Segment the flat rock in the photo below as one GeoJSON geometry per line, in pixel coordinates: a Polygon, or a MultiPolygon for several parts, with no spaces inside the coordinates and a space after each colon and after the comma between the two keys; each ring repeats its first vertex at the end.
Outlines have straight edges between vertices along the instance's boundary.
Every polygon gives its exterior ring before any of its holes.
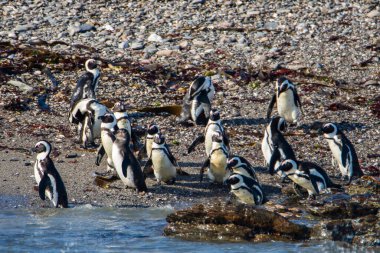
{"type": "Polygon", "coordinates": [[[163,38],[160,36],[154,33],[153,33],[148,37],[148,41],[152,42],[156,42],[160,43],[164,42],[163,38]]]}
{"type": "Polygon", "coordinates": [[[7,84],[10,85],[18,87],[20,90],[26,93],[27,92],[29,92],[33,90],[33,87],[30,86],[22,82],[15,80],[10,80],[12,81],[8,81],[7,84]]]}
{"type": "Polygon", "coordinates": [[[14,29],[15,32],[24,32],[30,30],[36,29],[36,26],[32,24],[27,24],[25,25],[17,25],[14,29]]]}
{"type": "Polygon", "coordinates": [[[379,17],[380,15],[380,11],[375,9],[376,10],[373,10],[370,12],[365,15],[370,18],[379,17]]]}

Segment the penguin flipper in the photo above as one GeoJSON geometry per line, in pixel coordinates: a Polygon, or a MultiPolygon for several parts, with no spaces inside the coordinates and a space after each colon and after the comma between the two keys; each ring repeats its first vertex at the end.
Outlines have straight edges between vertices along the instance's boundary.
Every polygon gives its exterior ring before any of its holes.
{"type": "Polygon", "coordinates": [[[194,152],[195,147],[201,143],[204,143],[205,141],[205,136],[203,135],[199,135],[191,144],[188,149],[187,152],[189,155],[193,150],[194,152]]]}
{"type": "Polygon", "coordinates": [[[98,167],[99,166],[105,154],[105,150],[103,144],[100,144],[97,150],[97,155],[95,163],[98,167]]]}
{"type": "Polygon", "coordinates": [[[310,174],[309,177],[314,189],[315,189],[316,193],[319,195],[320,192],[318,187],[317,182],[318,178],[315,176],[310,174]]]}
{"type": "Polygon", "coordinates": [[[146,148],[146,144],[145,142],[139,150],[138,155],[138,160],[142,160],[143,157],[147,156],[146,148]]]}
{"type": "Polygon", "coordinates": [[[346,145],[344,145],[342,146],[341,157],[343,167],[347,168],[346,167],[346,165],[351,162],[349,158],[349,154],[348,154],[350,151],[348,146],[346,145]]]}
{"type": "Polygon", "coordinates": [[[278,148],[275,147],[269,163],[269,172],[272,176],[273,175],[275,171],[274,170],[275,163],[280,160],[281,156],[281,155],[278,148]]]}
{"type": "Polygon", "coordinates": [[[45,173],[41,179],[41,180],[38,186],[39,194],[40,198],[43,200],[47,199],[46,198],[45,193],[46,188],[51,188],[52,186],[51,181],[47,173],[45,173]]]}
{"type": "Polygon", "coordinates": [[[276,94],[274,94],[271,99],[270,103],[267,110],[266,118],[269,119],[275,103],[276,103],[276,98],[277,100],[276,94]]]}
{"type": "MultiPolygon", "coordinates": [[[[127,177],[127,173],[128,167],[129,166],[131,165],[131,161],[128,159],[123,159],[122,164],[122,173],[125,178],[127,177]]],[[[122,157],[128,156],[128,154],[122,153],[121,156],[122,157]]]]}
{"type": "Polygon", "coordinates": [[[133,149],[135,152],[140,150],[140,148],[141,144],[137,135],[135,132],[136,131],[131,130],[131,138],[133,145],[133,149]]]}
{"type": "Polygon", "coordinates": [[[298,94],[296,89],[294,89],[296,88],[292,89],[294,94],[294,101],[295,105],[299,107],[302,113],[303,114],[304,114],[301,102],[298,94]]]}
{"type": "Polygon", "coordinates": [[[166,149],[165,152],[169,159],[173,165],[178,166],[177,160],[176,159],[173,155],[168,145],[165,142],[165,145],[164,145],[166,149]]]}
{"type": "Polygon", "coordinates": [[[150,173],[150,168],[152,165],[152,160],[150,157],[145,164],[143,170],[142,170],[144,174],[145,175],[151,174],[150,173]]]}
{"type": "Polygon", "coordinates": [[[226,132],[225,131],[221,132],[223,133],[223,141],[225,145],[228,149],[230,149],[229,140],[229,138],[226,132]]]}
{"type": "Polygon", "coordinates": [[[203,177],[204,171],[208,166],[209,168],[210,162],[210,158],[207,158],[203,164],[200,170],[200,182],[204,181],[203,180],[203,177]]]}

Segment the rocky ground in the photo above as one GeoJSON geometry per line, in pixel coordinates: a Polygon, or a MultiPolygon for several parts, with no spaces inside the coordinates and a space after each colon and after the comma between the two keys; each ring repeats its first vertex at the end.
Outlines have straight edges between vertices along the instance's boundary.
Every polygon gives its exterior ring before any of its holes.
{"type": "Polygon", "coordinates": [[[40,139],[47,139],[54,145],[53,159],[65,183],[71,204],[90,204],[102,206],[160,206],[169,204],[180,207],[196,203],[207,203],[215,198],[224,201],[228,194],[228,189],[211,185],[207,181],[199,184],[199,168],[205,158],[202,145],[191,155],[186,154],[187,147],[203,128],[198,126],[185,127],[175,124],[176,116],[166,113],[136,113],[137,109],[179,104],[191,80],[198,75],[210,75],[218,91],[213,106],[219,109],[230,137],[232,152],[244,156],[258,167],[258,175],[270,200],[274,203],[280,201],[282,186],[277,178],[271,177],[264,166],[260,145],[266,123],[265,114],[274,86],[274,79],[284,74],[296,83],[304,108],[303,126],[299,129],[291,128],[286,135],[299,159],[319,163],[331,176],[338,173],[331,165],[331,156],[327,144],[311,127],[316,122],[337,122],[355,146],[362,166],[367,174],[378,173],[380,158],[379,131],[380,103],[379,90],[380,10],[378,1],[362,1],[351,3],[322,4],[318,1],[257,1],[250,3],[243,1],[93,1],[83,4],[73,1],[13,1],[1,0],[0,39],[0,122],[1,126],[0,137],[0,207],[49,207],[49,202],[42,202],[33,188],[34,183],[33,170],[34,156],[28,152],[40,139]],[[99,167],[95,166],[95,150],[83,150],[74,142],[76,137],[75,127],[68,122],[69,98],[78,78],[83,72],[84,60],[95,57],[101,64],[101,75],[98,91],[98,99],[111,108],[117,100],[128,103],[134,126],[145,126],[152,122],[159,124],[182,168],[190,176],[180,176],[174,186],[157,186],[152,178],[147,179],[149,194],[137,195],[133,190],[125,189],[120,181],[112,183],[108,189],[94,184],[93,171],[105,171],[105,162],[99,167]]]}

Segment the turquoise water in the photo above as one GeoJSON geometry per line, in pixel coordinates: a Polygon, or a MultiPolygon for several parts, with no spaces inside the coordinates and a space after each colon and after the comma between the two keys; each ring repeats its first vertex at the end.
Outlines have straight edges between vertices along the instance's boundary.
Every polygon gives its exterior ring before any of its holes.
{"type": "Polygon", "coordinates": [[[6,209],[0,210],[0,252],[179,252],[183,253],[188,252],[230,252],[314,252],[360,252],[359,248],[354,250],[332,242],[322,242],[317,244],[301,243],[288,243],[276,242],[255,244],[251,243],[206,243],[185,241],[165,237],[161,234],[166,223],[165,216],[174,210],[170,208],[151,208],[147,209],[137,208],[99,208],[88,206],[83,206],[66,209],[40,209],[36,210],[18,209],[6,209]]]}

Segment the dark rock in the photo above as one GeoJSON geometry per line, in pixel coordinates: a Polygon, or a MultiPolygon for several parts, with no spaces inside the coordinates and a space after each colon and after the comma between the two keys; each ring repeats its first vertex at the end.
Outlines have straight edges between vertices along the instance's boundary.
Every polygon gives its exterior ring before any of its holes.
{"type": "Polygon", "coordinates": [[[312,234],[313,238],[318,239],[326,239],[336,241],[344,241],[350,243],[352,243],[353,239],[355,235],[355,231],[353,229],[352,222],[349,220],[334,220],[332,221],[324,221],[314,228],[312,234]]]}
{"type": "Polygon", "coordinates": [[[164,235],[178,237],[189,240],[224,241],[254,241],[258,242],[272,240],[299,240],[308,239],[310,235],[309,227],[293,223],[276,213],[263,209],[242,205],[237,205],[217,203],[208,206],[200,205],[195,205],[189,209],[178,211],[172,214],[167,217],[168,225],[164,231],[164,235]]]}

